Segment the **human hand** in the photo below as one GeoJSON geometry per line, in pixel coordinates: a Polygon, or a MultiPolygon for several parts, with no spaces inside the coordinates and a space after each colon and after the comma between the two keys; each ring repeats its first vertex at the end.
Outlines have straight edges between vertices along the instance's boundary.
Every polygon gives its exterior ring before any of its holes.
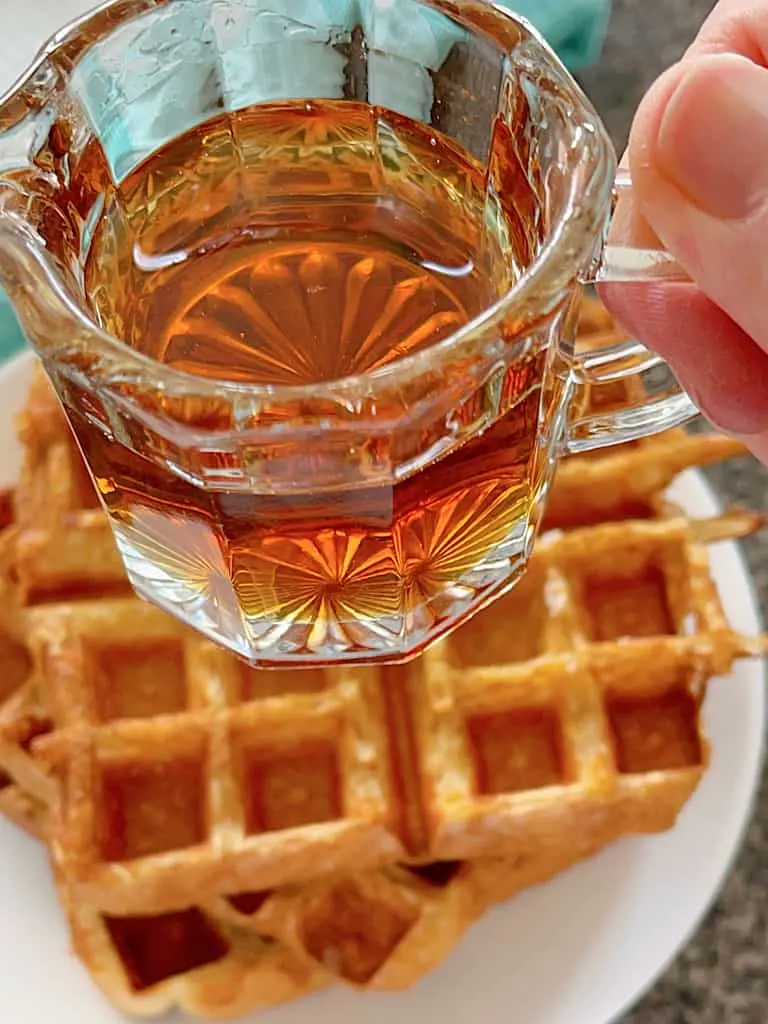
{"type": "Polygon", "coordinates": [[[753,452],[768,466],[768,67],[768,0],[720,0],[682,61],[663,74],[642,101],[633,124],[628,155],[634,185],[630,201],[619,203],[616,232],[639,245],[661,242],[684,267],[695,284],[605,285],[601,291],[608,306],[630,332],[667,358],[683,384],[705,414],[723,429],[743,437],[753,452]]]}

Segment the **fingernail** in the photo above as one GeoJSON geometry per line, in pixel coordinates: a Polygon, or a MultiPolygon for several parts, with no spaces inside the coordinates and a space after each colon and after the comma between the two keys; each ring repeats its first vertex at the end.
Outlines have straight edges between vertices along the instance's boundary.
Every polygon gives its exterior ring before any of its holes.
{"type": "Polygon", "coordinates": [[[743,57],[720,54],[695,59],[683,76],[669,101],[660,125],[656,153],[660,171],[701,210],[719,219],[742,219],[768,200],[768,71],[743,57]]]}

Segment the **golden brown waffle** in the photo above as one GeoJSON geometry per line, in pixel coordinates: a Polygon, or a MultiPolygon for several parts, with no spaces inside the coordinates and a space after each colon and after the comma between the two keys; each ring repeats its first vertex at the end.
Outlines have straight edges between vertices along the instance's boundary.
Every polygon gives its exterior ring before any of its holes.
{"type": "MultiPolygon", "coordinates": [[[[49,728],[48,716],[39,713],[40,707],[36,688],[31,681],[32,661],[26,641],[23,615],[17,613],[14,588],[7,577],[0,577],[0,685],[0,781],[7,780],[0,793],[0,809],[17,820],[24,800],[10,782],[19,782],[25,794],[48,803],[53,793],[50,778],[35,765],[29,755],[29,748],[33,739],[49,728]]],[[[4,530],[2,537],[6,537],[12,520],[12,507],[11,492],[0,492],[0,526],[4,530]]]]}
{"type": "MultiPolygon", "coordinates": [[[[692,658],[688,643],[664,644],[653,638],[642,655],[644,673],[639,676],[636,645],[644,641],[602,646],[602,658],[591,658],[596,687],[614,686],[600,711],[584,701],[584,692],[572,685],[564,695],[584,729],[603,716],[607,719],[613,758],[610,764],[600,764],[599,757],[585,759],[606,788],[596,805],[580,816],[574,804],[561,800],[557,833],[548,842],[539,837],[524,855],[453,865],[444,862],[422,870],[402,865],[364,876],[358,872],[272,893],[259,889],[234,893],[228,901],[214,901],[210,911],[213,920],[227,920],[221,904],[228,904],[231,918],[252,919],[251,926],[259,935],[272,934],[303,956],[313,958],[328,971],[354,984],[380,988],[404,987],[444,957],[465,929],[489,903],[550,876],[619,835],[639,829],[668,827],[699,778],[707,749],[698,722],[699,693],[710,654],[692,658]],[[377,922],[361,932],[360,921],[377,922]]],[[[481,706],[475,734],[485,754],[484,765],[489,793],[521,784],[518,831],[526,830],[534,810],[530,797],[545,797],[558,743],[553,743],[545,709],[538,719],[525,709],[504,711],[499,722],[498,688],[510,685],[498,679],[499,668],[476,667],[482,686],[470,686],[472,704],[481,706]],[[515,724],[523,757],[509,762],[515,724]]],[[[700,581],[700,602],[708,608],[708,622],[715,636],[724,626],[705,580],[700,581]]],[[[548,676],[542,663],[535,705],[544,710],[552,697],[540,684],[548,676]]],[[[499,631],[485,621],[485,647],[492,661],[499,631]]],[[[486,808],[502,820],[511,808],[503,806],[486,808]]],[[[479,636],[466,638],[472,649],[479,650],[479,636]]],[[[645,617],[632,629],[642,634],[645,617]]]]}
{"type": "MultiPolygon", "coordinates": [[[[526,844],[539,849],[558,831],[571,799],[576,817],[587,807],[609,815],[627,787],[612,783],[610,737],[605,729],[597,758],[605,779],[576,759],[575,786],[559,767],[541,790],[550,800],[528,795],[523,775],[512,788],[523,797],[489,789],[485,753],[484,708],[503,703],[501,741],[530,732],[540,746],[551,728],[576,742],[578,722],[565,694],[579,692],[593,715],[604,705],[590,662],[596,642],[621,641],[621,629],[606,623],[600,595],[651,593],[650,621],[621,625],[631,635],[652,637],[619,652],[635,651],[638,665],[657,648],[697,652],[700,675],[727,667],[739,644],[714,642],[715,628],[729,635],[690,580],[707,578],[686,523],[669,521],[580,531],[542,544],[523,583],[505,600],[407,669],[254,672],[157,611],[131,597],[90,602],[79,598],[126,586],[115,548],[93,541],[106,528],[101,512],[87,509],[82,467],[58,408],[38,380],[22,432],[27,457],[17,500],[18,524],[6,543],[6,565],[21,607],[26,607],[37,678],[45,683],[46,707],[34,685],[22,694],[35,729],[48,716],[56,730],[46,754],[65,776],[65,792],[89,792],[91,801],[66,802],[59,837],[68,876],[92,902],[117,912],[175,909],[189,905],[191,891],[233,895],[243,888],[270,888],[323,874],[407,860],[456,859],[496,851],[501,834],[515,853],[523,823],[526,844]],[[190,801],[209,805],[208,821],[163,807],[155,777],[181,778],[190,801]],[[503,636],[509,649],[492,655],[479,630],[503,636]],[[418,763],[408,764],[409,750],[395,739],[399,732],[414,736],[418,763]],[[160,817],[164,834],[133,814],[134,805],[160,817]],[[111,806],[127,819],[121,834],[103,815],[111,806]],[[634,566],[635,575],[616,581],[616,565],[634,566]],[[255,705],[245,704],[266,686],[274,696],[255,705]],[[639,551],[635,561],[624,558],[631,536],[639,551]],[[408,814],[403,813],[402,777],[408,781],[408,814]],[[263,792],[256,803],[242,796],[250,788],[263,792]],[[686,615],[699,636],[684,636],[686,615]],[[284,796],[294,788],[305,795],[291,803],[284,796]],[[534,674],[526,659],[545,658],[534,674]],[[511,632],[505,624],[510,618],[526,626],[511,632]],[[541,721],[539,688],[549,709],[541,721]],[[481,649],[488,667],[474,664],[481,649]]],[[[700,765],[686,771],[667,808],[654,797],[654,828],[667,827],[700,773],[700,765]]],[[[27,758],[26,790],[41,798],[50,777],[27,758]]],[[[19,740],[12,775],[22,773],[25,739],[19,740]]]]}
{"type": "MultiPolygon", "coordinates": [[[[518,867],[532,872],[525,885],[552,874],[627,831],[668,827],[698,780],[705,757],[705,742],[698,728],[698,685],[712,665],[722,672],[741,643],[727,628],[707,573],[703,552],[685,521],[662,520],[633,526],[628,536],[618,524],[548,539],[536,553],[532,570],[517,590],[422,659],[433,664],[426,699],[412,700],[423,684],[401,676],[414,670],[389,669],[386,692],[396,710],[395,728],[418,707],[430,707],[441,664],[468,692],[474,727],[469,729],[486,788],[501,807],[486,806],[487,812],[509,816],[516,795],[498,792],[517,787],[518,833],[528,832],[527,797],[547,794],[546,776],[559,761],[547,714],[532,715],[518,693],[510,708],[510,683],[538,695],[532,710],[541,712],[541,696],[555,708],[578,712],[583,691],[571,686],[552,693],[543,685],[552,669],[564,673],[563,657],[578,629],[586,652],[597,650],[592,640],[601,638],[603,657],[591,663],[599,687],[618,679],[609,709],[611,744],[623,768],[610,805],[610,780],[603,777],[602,814],[589,809],[590,832],[572,804],[556,810],[557,829],[550,835],[526,835],[527,852],[497,859],[495,876],[485,864],[438,865],[447,886],[404,884],[414,873],[402,866],[369,876],[353,901],[343,878],[344,905],[352,919],[351,939],[338,924],[329,930],[318,912],[338,882],[322,881],[269,894],[250,875],[249,888],[231,894],[230,911],[257,906],[253,924],[259,934],[273,933],[353,983],[386,988],[405,985],[440,960],[485,905],[474,893],[482,878],[487,904],[515,891],[518,867]],[[575,621],[562,600],[563,588],[588,573],[593,587],[608,573],[614,579],[619,541],[624,555],[624,578],[615,581],[627,600],[605,607],[593,598],[585,600],[592,624],[575,621]],[[356,947],[355,911],[384,922],[391,918],[383,911],[393,902],[408,909],[373,947],[356,947]],[[527,609],[534,609],[529,646],[505,651],[506,624],[527,609]],[[677,623],[678,640],[652,638],[616,645],[614,635],[673,632],[677,623]],[[638,575],[647,591],[646,614],[638,617],[631,601],[638,575]],[[516,737],[533,740],[520,761],[509,764],[509,742],[516,737]],[[613,534],[613,547],[597,544],[602,560],[586,550],[584,539],[605,536],[613,534]],[[544,602],[556,602],[552,621],[543,619],[544,602]],[[531,674],[525,659],[537,653],[539,670],[531,674]],[[708,640],[684,634],[699,628],[710,631],[708,640]],[[574,847],[573,836],[592,846],[581,852],[574,847]],[[689,604],[700,611],[690,620],[684,610],[689,604]],[[644,751],[650,734],[656,750],[644,751]],[[616,607],[630,611],[616,620],[616,607]],[[691,646],[702,648],[691,661],[691,646]]],[[[295,690],[337,689],[345,680],[323,682],[325,673],[284,673],[251,671],[147,605],[130,599],[42,606],[29,611],[30,640],[36,664],[45,669],[56,741],[99,731],[98,722],[143,729],[147,716],[165,712],[167,725],[180,701],[198,715],[214,693],[224,714],[245,697],[276,705],[295,699],[295,690]]],[[[102,917],[77,888],[78,919],[72,928],[93,929],[102,917]]],[[[586,729],[596,708],[587,701],[576,720],[586,729]]],[[[158,805],[137,799],[136,810],[157,817],[158,805]]],[[[463,702],[461,685],[453,695],[449,718],[463,702]]],[[[401,809],[414,808],[413,788],[405,792],[401,809]]],[[[409,777],[407,755],[400,754],[400,778],[409,777]]],[[[447,735],[444,727],[437,733],[438,747],[447,735]]],[[[716,537],[718,525],[705,527],[716,537]]]]}
{"type": "Polygon", "coordinates": [[[30,677],[3,705],[0,711],[0,771],[21,787],[25,794],[48,808],[58,796],[58,788],[52,776],[32,757],[31,748],[34,739],[51,731],[51,718],[43,707],[38,684],[30,677]]]}
{"type": "MultiPolygon", "coordinates": [[[[13,598],[7,580],[0,580],[0,725],[0,814],[34,837],[42,839],[47,811],[55,792],[50,777],[36,766],[28,753],[32,740],[50,725],[46,718],[42,723],[36,713],[39,706],[31,682],[32,662],[24,633],[24,623],[12,608],[13,598]],[[34,794],[38,785],[43,787],[45,800],[34,794]]],[[[12,526],[14,502],[12,490],[0,490],[0,530],[6,531],[12,526]]]]}
{"type": "Polygon", "coordinates": [[[578,835],[571,844],[560,843],[556,849],[527,856],[490,858],[459,862],[444,861],[418,867],[402,865],[370,873],[354,873],[297,887],[288,887],[271,894],[253,894],[216,905],[216,916],[225,917],[240,908],[240,914],[258,934],[270,935],[350,986],[372,990],[402,990],[411,986],[446,958],[470,926],[492,905],[508,899],[527,888],[546,881],[592,855],[619,836],[612,825],[600,834],[578,835]]]}
{"type": "MultiPolygon", "coordinates": [[[[278,937],[305,960],[314,958],[330,973],[354,984],[381,988],[404,987],[438,964],[487,905],[555,874],[619,836],[611,821],[601,835],[584,829],[578,841],[536,857],[499,858],[470,864],[441,864],[411,869],[401,866],[382,873],[341,880],[274,893],[241,892],[229,899],[218,898],[201,911],[170,917],[159,915],[161,930],[168,920],[194,928],[202,911],[209,921],[256,931],[257,935],[278,937]],[[319,912],[330,891],[345,911],[326,929],[319,912]],[[343,945],[347,952],[332,972],[328,966],[329,952],[323,942],[343,945]],[[379,923],[380,931],[359,936],[359,916],[363,911],[379,923]],[[305,934],[311,935],[308,948],[300,944],[305,934]],[[355,928],[353,947],[346,929],[355,928]]],[[[225,654],[216,672],[205,654],[221,654],[151,607],[135,602],[139,618],[135,624],[148,642],[148,650],[131,660],[130,642],[113,649],[96,691],[59,707],[58,700],[64,695],[55,684],[48,687],[55,721],[76,722],[79,716],[142,716],[168,709],[169,686],[175,679],[155,669],[168,667],[169,646],[180,634],[193,645],[186,650],[188,664],[196,666],[190,686],[220,686],[227,700],[266,699],[291,688],[292,673],[253,673],[225,654]],[[152,659],[155,642],[160,658],[152,659]],[[116,695],[126,702],[115,704],[116,695]]],[[[101,913],[79,895],[69,901],[71,924],[81,955],[90,965],[94,944],[101,951],[95,972],[117,1005],[148,1013],[163,1008],[170,993],[177,1002],[177,984],[150,994],[131,990],[130,968],[116,969],[127,954],[113,939],[118,919],[101,913]],[[111,964],[105,976],[98,975],[98,966],[106,957],[111,964]]],[[[93,619],[94,632],[109,646],[121,622],[118,602],[90,603],[102,613],[93,619]]],[[[72,614],[74,607],[48,606],[34,614],[45,625],[45,636],[56,636],[58,618],[72,614]]],[[[302,672],[300,685],[312,691],[319,681],[302,672]]],[[[8,810],[17,819],[30,811],[12,804],[8,810]]],[[[56,658],[43,661],[57,680],[56,658]]],[[[34,802],[35,826],[40,827],[40,805],[34,802]]],[[[184,972],[180,992],[187,992],[184,972]]],[[[141,915],[153,921],[158,915],[141,915]]]]}
{"type": "Polygon", "coordinates": [[[23,452],[22,470],[16,489],[14,505],[16,526],[7,536],[4,547],[13,544],[13,574],[17,597],[22,604],[35,604],[53,600],[61,594],[71,598],[131,593],[108,523],[99,503],[97,494],[60,406],[41,368],[37,365],[24,411],[18,419],[18,430],[23,452]]]}
{"type": "Polygon", "coordinates": [[[28,644],[43,682],[54,731],[32,745],[62,777],[63,794],[53,838],[64,874],[82,898],[114,914],[183,909],[194,892],[213,896],[268,890],[326,875],[393,864],[534,853],[551,849],[585,822],[621,821],[624,832],[667,829],[698,781],[706,761],[706,744],[697,723],[704,681],[753,648],[727,626],[691,523],[674,517],[641,523],[607,524],[542,539],[525,579],[507,596],[408,666],[269,671],[252,670],[150,606],[131,598],[41,606],[28,612],[28,644]]]}
{"type": "MultiPolygon", "coordinates": [[[[441,864],[416,869],[394,868],[381,875],[360,876],[351,900],[351,882],[340,889],[297,887],[277,893],[246,893],[168,915],[144,915],[138,920],[105,915],[80,897],[65,900],[77,951],[115,1004],[136,1014],[154,1014],[176,1005],[203,1016],[227,1016],[309,991],[338,977],[355,985],[382,988],[404,988],[441,961],[486,906],[561,871],[617,836],[615,830],[578,847],[571,845],[540,858],[489,859],[482,864],[441,864]],[[317,909],[330,890],[345,911],[326,929],[317,909]],[[221,945],[244,931],[257,933],[246,945],[246,955],[237,951],[220,962],[221,945]],[[358,926],[362,910],[379,923],[379,931],[356,938],[351,948],[347,929],[358,926]],[[188,949],[216,933],[224,938],[206,945],[201,955],[216,958],[202,967],[188,949]],[[327,964],[330,943],[342,944],[346,952],[331,971],[327,964]],[[254,950],[263,950],[265,937],[282,938],[283,951],[269,945],[267,958],[254,958],[254,950]],[[293,948],[304,965],[299,973],[286,967],[286,948],[293,948]],[[135,962],[142,949],[131,951],[130,939],[146,946],[143,961],[135,962]],[[145,942],[156,930],[159,944],[145,942]],[[170,939],[175,948],[158,955],[170,939]],[[311,937],[308,948],[300,943],[306,933],[311,937]]],[[[57,687],[48,687],[57,721],[77,721],[79,716],[145,716],[168,710],[171,679],[161,673],[171,650],[163,642],[182,636],[188,643],[187,660],[196,667],[191,686],[221,686],[228,702],[273,696],[286,690],[315,690],[318,680],[305,672],[293,687],[288,673],[252,673],[226,655],[220,662],[225,675],[213,673],[206,653],[220,654],[151,607],[135,602],[136,628],[159,645],[159,660],[125,657],[130,645],[118,649],[90,700],[56,707],[57,687]]],[[[46,805],[6,777],[0,778],[0,812],[38,837],[46,828],[46,805]]],[[[38,794],[42,787],[49,804],[55,800],[53,780],[22,749],[12,762],[28,787],[38,794]]],[[[57,614],[65,614],[62,607],[44,605],[34,613],[47,625],[47,636],[55,635],[57,614]]],[[[114,602],[106,602],[92,622],[97,633],[111,622],[114,602]]],[[[27,727],[23,703],[17,699],[17,736],[27,727]]],[[[103,635],[109,645],[111,625],[103,635]]],[[[43,668],[55,666],[43,659],[43,668]]]]}
{"type": "Polygon", "coordinates": [[[124,917],[105,914],[74,897],[60,879],[60,894],[68,917],[76,951],[114,1004],[140,1016],[154,1016],[177,1006],[197,1016],[211,1018],[230,1017],[292,999],[340,981],[364,989],[393,990],[408,988],[445,959],[466,930],[491,904],[548,879],[595,852],[604,844],[580,842],[545,857],[490,860],[464,864],[438,864],[414,871],[404,868],[348,876],[272,894],[250,894],[172,913],[124,917]]]}
{"type": "Polygon", "coordinates": [[[689,434],[682,430],[673,430],[632,444],[609,448],[587,455],[572,456],[562,461],[548,499],[543,524],[543,531],[554,529],[567,530],[603,522],[648,518],[653,515],[657,497],[686,469],[710,465],[746,453],[741,441],[718,434],[689,434]]]}
{"type": "Polygon", "coordinates": [[[61,880],[58,889],[69,923],[74,949],[111,1002],[123,1011],[141,1017],[159,1016],[175,1008],[204,1019],[232,1019],[290,1001],[328,986],[333,980],[331,974],[302,955],[250,929],[214,918],[197,906],[169,914],[126,917],[106,916],[73,897],[61,880]]]}
{"type": "MultiPolygon", "coordinates": [[[[65,900],[77,951],[115,1004],[143,1016],[160,1012],[175,1004],[202,1016],[230,1015],[302,994],[338,977],[353,984],[379,988],[404,988],[440,962],[487,905],[558,873],[619,835],[611,823],[602,835],[584,832],[579,841],[537,857],[498,858],[470,864],[439,864],[411,870],[402,865],[386,872],[272,893],[239,893],[231,899],[213,900],[209,906],[125,919],[101,912],[78,895],[65,900]],[[331,892],[344,912],[324,924],[321,911],[331,892]],[[244,931],[255,933],[244,949],[223,956],[222,949],[236,937],[242,943],[244,931]],[[379,924],[360,935],[359,915],[364,912],[379,924]],[[298,971],[285,966],[289,948],[304,966],[298,971]],[[267,946],[269,956],[263,959],[264,936],[281,939],[281,947],[267,946]],[[204,951],[189,959],[190,943],[204,951]],[[160,944],[146,943],[156,933],[160,944]],[[212,960],[200,966],[197,955],[212,960]]],[[[148,715],[164,709],[169,678],[153,669],[165,663],[139,657],[132,662],[126,647],[117,651],[103,689],[91,696],[104,715],[148,715]],[[113,699],[120,695],[129,702],[121,707],[113,699]]],[[[287,688],[279,673],[252,673],[225,655],[224,666],[240,670],[218,678],[230,700],[271,696],[287,688]]],[[[43,827],[43,806],[14,785],[0,791],[0,809],[19,824],[39,833],[43,827]]],[[[200,642],[156,610],[136,602],[141,633],[160,644],[180,634],[196,644],[200,642]],[[153,636],[153,622],[163,630],[153,636]]],[[[79,715],[99,714],[88,700],[57,708],[57,687],[49,687],[57,721],[76,721],[79,715]]],[[[204,687],[213,683],[203,641],[200,650],[188,649],[189,662],[198,666],[195,681],[204,687]]],[[[44,605],[35,614],[55,636],[57,616],[72,613],[73,609],[44,605]]],[[[98,635],[111,621],[117,602],[84,603],[83,608],[99,606],[104,614],[93,622],[98,635]]],[[[304,672],[301,678],[309,691],[317,685],[304,672]]],[[[71,891],[62,879],[62,893],[71,891]]],[[[110,630],[102,634],[109,645],[110,630]]]]}
{"type": "Polygon", "coordinates": [[[43,839],[45,835],[47,813],[48,807],[31,796],[20,786],[14,783],[9,775],[0,771],[0,814],[34,838],[43,839]]]}

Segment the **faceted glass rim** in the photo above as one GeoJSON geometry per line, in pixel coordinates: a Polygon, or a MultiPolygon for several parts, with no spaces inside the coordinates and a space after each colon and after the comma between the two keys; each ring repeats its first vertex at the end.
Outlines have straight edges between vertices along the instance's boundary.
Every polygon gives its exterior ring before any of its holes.
{"type": "MultiPolygon", "coordinates": [[[[579,207],[570,200],[549,232],[535,258],[509,290],[470,321],[440,341],[422,351],[399,358],[376,370],[313,384],[271,385],[202,377],[162,364],[105,331],[68,294],[44,248],[26,231],[19,239],[29,255],[33,257],[48,289],[48,298],[87,341],[92,355],[102,354],[125,369],[148,377],[169,394],[214,397],[221,399],[328,399],[345,400],[402,384],[454,362],[478,337],[485,336],[518,308],[517,335],[521,338],[549,317],[578,282],[580,273],[598,258],[604,230],[608,222],[616,163],[614,148],[595,109],[549,44],[527,20],[488,0],[411,0],[444,15],[469,35],[486,38],[510,59],[522,47],[539,68],[553,78],[573,102],[574,122],[585,127],[580,165],[587,171],[585,188],[581,191],[579,207]]],[[[34,111],[45,112],[49,98],[66,87],[74,67],[90,48],[137,17],[184,0],[108,0],[95,9],[66,24],[43,45],[29,67],[0,99],[0,137],[34,111]]]]}

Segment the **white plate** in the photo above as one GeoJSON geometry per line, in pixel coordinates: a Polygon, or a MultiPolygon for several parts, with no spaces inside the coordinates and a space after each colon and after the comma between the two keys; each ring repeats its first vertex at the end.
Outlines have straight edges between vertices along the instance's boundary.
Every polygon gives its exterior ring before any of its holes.
{"type": "MultiPolygon", "coordinates": [[[[608,1024],[636,1001],[688,939],[717,892],[730,865],[749,816],[760,773],[764,718],[763,670],[760,662],[740,662],[731,678],[713,682],[704,710],[713,748],[712,765],[674,830],[662,836],[626,839],[598,857],[490,912],[469,934],[447,962],[409,993],[361,996],[340,988],[258,1016],[261,1024],[358,1024],[363,1017],[367,1024],[432,1024],[608,1024]]],[[[127,1019],[110,1008],[69,951],[65,926],[55,899],[43,849],[4,822],[0,822],[0,1017],[18,1024],[117,1024],[127,1019]]],[[[732,624],[747,633],[758,632],[759,621],[749,580],[736,546],[724,543],[712,550],[712,567],[732,624]]],[[[11,483],[17,470],[18,454],[11,418],[23,400],[32,359],[26,352],[0,368],[0,480],[11,483]]],[[[674,498],[695,516],[715,514],[718,505],[700,474],[689,471],[674,488],[674,498]]]]}

